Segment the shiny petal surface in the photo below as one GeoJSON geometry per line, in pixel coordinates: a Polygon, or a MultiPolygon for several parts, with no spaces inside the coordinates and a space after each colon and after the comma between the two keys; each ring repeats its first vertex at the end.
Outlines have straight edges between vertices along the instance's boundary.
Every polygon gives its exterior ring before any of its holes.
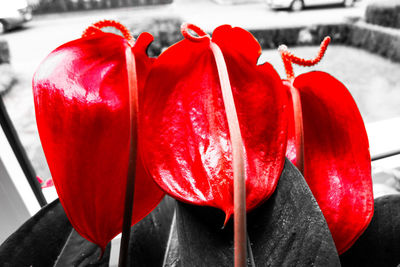
{"type": "Polygon", "coordinates": [[[310,72],[297,77],[294,82],[294,87],[299,90],[303,115],[304,137],[304,176],[314,195],[326,219],[339,253],[342,253],[350,247],[368,226],[373,214],[373,203],[370,154],[368,140],[364,124],[355,102],[345,86],[336,79],[325,72],[310,72]]]}
{"type": "MultiPolygon", "coordinates": [[[[140,137],[147,152],[144,156],[145,162],[155,180],[163,190],[177,199],[190,203],[215,207],[224,211],[228,218],[233,212],[233,178],[231,145],[216,63],[210,47],[210,40],[205,38],[199,41],[184,40],[174,45],[161,54],[153,66],[144,91],[140,137]]],[[[267,199],[274,190],[283,167],[286,143],[286,129],[287,125],[285,109],[286,99],[281,80],[275,70],[268,63],[257,67],[256,63],[261,51],[259,45],[252,35],[244,30],[226,25],[217,28],[214,32],[212,41],[220,47],[226,62],[243,139],[245,154],[247,209],[252,209],[267,199]]]]}
{"type": "MultiPolygon", "coordinates": [[[[129,93],[127,64],[133,64],[131,55],[134,50],[140,91],[152,63],[145,53],[145,49],[152,39],[147,34],[140,36],[133,50],[123,38],[113,34],[101,33],[67,43],[53,51],[40,65],[33,79],[33,88],[37,123],[45,155],[61,202],[73,226],[82,236],[104,248],[109,241],[122,230],[125,190],[129,153],[129,127],[130,123],[129,106],[129,93]]],[[[163,194],[145,171],[140,156],[137,162],[133,216],[133,225],[146,215],[159,203],[163,194]]]]}

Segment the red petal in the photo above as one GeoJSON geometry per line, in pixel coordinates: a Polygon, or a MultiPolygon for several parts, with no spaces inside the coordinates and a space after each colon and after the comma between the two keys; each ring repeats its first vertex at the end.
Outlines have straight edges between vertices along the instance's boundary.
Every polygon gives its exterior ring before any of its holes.
{"type": "MultiPolygon", "coordinates": [[[[123,38],[113,34],[97,34],[97,35],[79,39],[63,45],[51,53],[40,66],[34,77],[33,85],[37,123],[42,143],[60,200],[73,226],[82,236],[104,248],[113,237],[121,232],[124,204],[125,189],[129,152],[129,132],[130,118],[129,113],[127,65],[133,62],[127,62],[126,54],[131,53],[131,48],[123,38]]],[[[160,201],[163,194],[146,173],[139,156],[137,163],[133,217],[133,225],[150,212],[160,201]]],[[[141,68],[138,72],[139,87],[150,67],[152,61],[138,52],[135,64],[141,68]]]]}
{"type": "MultiPolygon", "coordinates": [[[[253,68],[257,63],[258,59],[261,54],[261,46],[250,32],[238,27],[232,27],[229,25],[222,25],[214,30],[212,38],[212,41],[216,43],[221,49],[224,53],[225,56],[229,54],[229,57],[234,58],[237,62],[249,64],[253,68]]],[[[271,66],[267,63],[271,68],[271,66]]]]}
{"type": "Polygon", "coordinates": [[[54,184],[52,178],[51,178],[47,180],[44,186],[42,186],[42,188],[46,188],[54,186],[54,184]]]}
{"type": "MultiPolygon", "coordinates": [[[[191,203],[216,207],[223,210],[229,218],[233,211],[233,177],[231,147],[227,122],[217,70],[209,40],[206,38],[198,42],[184,40],[167,49],[156,61],[146,83],[142,113],[141,137],[146,150],[145,161],[157,183],[169,194],[180,200],[191,203]]],[[[274,190],[283,167],[286,142],[286,115],[284,108],[286,100],[280,79],[275,70],[268,64],[257,67],[256,63],[260,50],[258,44],[250,34],[241,29],[223,26],[215,30],[213,38],[225,56],[245,148],[247,210],[252,209],[268,198],[274,190]]]]}
{"type": "Polygon", "coordinates": [[[37,176],[36,177],[36,178],[39,184],[42,184],[44,181],[41,177],[37,176]]]}
{"type": "Polygon", "coordinates": [[[368,226],[373,214],[373,201],[370,157],[368,140],[364,124],[356,104],[345,86],[329,74],[321,72],[312,72],[298,76],[294,82],[294,87],[299,89],[303,113],[304,133],[304,176],[324,214],[339,252],[342,253],[350,247],[368,226]]]}

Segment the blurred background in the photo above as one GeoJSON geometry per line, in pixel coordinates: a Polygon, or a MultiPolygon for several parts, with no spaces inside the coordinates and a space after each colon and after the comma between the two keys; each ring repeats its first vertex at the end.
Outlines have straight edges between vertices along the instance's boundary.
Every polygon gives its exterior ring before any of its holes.
{"type": "MultiPolygon", "coordinates": [[[[79,38],[84,29],[96,21],[106,19],[116,20],[127,26],[136,35],[144,30],[152,33],[156,40],[149,49],[149,55],[156,56],[168,46],[181,39],[180,26],[182,22],[194,23],[209,32],[221,24],[229,24],[242,27],[252,32],[264,48],[259,63],[270,62],[284,79],[286,75],[277,49],[280,44],[287,44],[297,56],[308,58],[314,57],[318,50],[318,45],[325,35],[331,35],[333,40],[322,63],[312,68],[295,68],[296,75],[316,68],[328,72],[343,82],[352,94],[359,107],[367,128],[371,146],[371,156],[378,158],[385,154],[396,154],[400,146],[400,0],[382,0],[375,2],[368,0],[27,0],[0,0],[0,91],[2,100],[35,172],[41,179],[44,185],[51,177],[41,146],[35,120],[31,83],[32,77],[38,65],[51,51],[66,42],[79,38]]],[[[395,193],[400,189],[400,156],[392,156],[372,162],[375,195],[395,193]]],[[[54,198],[54,194],[47,194],[48,201],[54,198]]],[[[0,151],[6,149],[0,144],[0,151]]]]}

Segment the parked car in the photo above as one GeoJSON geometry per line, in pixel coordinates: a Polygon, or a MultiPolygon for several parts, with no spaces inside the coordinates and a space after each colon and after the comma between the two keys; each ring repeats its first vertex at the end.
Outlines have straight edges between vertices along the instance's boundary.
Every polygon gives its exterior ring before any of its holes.
{"type": "Polygon", "coordinates": [[[293,11],[299,11],[303,9],[304,7],[315,6],[333,5],[337,4],[341,4],[346,7],[349,7],[354,5],[355,0],[266,0],[267,4],[273,9],[289,9],[293,11]]]}
{"type": "Polygon", "coordinates": [[[26,0],[0,0],[0,34],[8,30],[21,26],[28,21],[32,20],[32,11],[26,0]]]}

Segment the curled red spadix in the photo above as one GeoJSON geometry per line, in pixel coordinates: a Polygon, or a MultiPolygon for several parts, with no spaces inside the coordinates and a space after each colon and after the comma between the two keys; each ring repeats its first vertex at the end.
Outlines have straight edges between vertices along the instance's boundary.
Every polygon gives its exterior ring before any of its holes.
{"type": "MultiPolygon", "coordinates": [[[[130,91],[136,87],[140,98],[147,75],[154,60],[147,56],[146,49],[153,39],[150,34],[144,33],[135,41],[121,24],[111,21],[102,21],[88,28],[82,38],[66,43],[49,54],[39,67],[33,78],[33,88],[37,123],[41,140],[48,164],[61,202],[70,221],[79,234],[98,245],[104,249],[108,242],[121,231],[124,211],[124,202],[129,160],[131,137],[130,91]],[[124,37],[115,34],[102,32],[101,28],[108,26],[116,27],[123,33],[124,37]]],[[[132,224],[136,223],[150,212],[163,197],[163,192],[159,189],[145,170],[138,152],[136,164],[135,191],[132,224]]]]}
{"type": "Polygon", "coordinates": [[[310,66],[319,62],[323,56],[330,39],[326,38],[323,42],[318,56],[312,60],[305,60],[297,57],[290,53],[285,46],[279,47],[287,74],[288,80],[284,81],[289,95],[289,122],[287,156],[302,172],[318,203],[326,219],[339,253],[346,251],[366,229],[373,215],[373,200],[371,170],[371,162],[367,135],[362,118],[355,102],[346,87],[339,81],[327,73],[317,71],[306,73],[295,78],[293,71],[292,63],[304,66],[310,66]]]}
{"type": "Polygon", "coordinates": [[[248,31],[226,25],[216,28],[211,38],[196,26],[183,27],[184,40],[170,47],[162,53],[154,64],[147,80],[141,107],[140,133],[141,145],[146,148],[145,163],[156,182],[165,192],[182,201],[194,204],[215,207],[224,211],[228,220],[234,211],[233,198],[233,156],[231,135],[229,128],[226,108],[221,89],[221,83],[229,83],[234,102],[241,137],[246,190],[246,209],[251,210],[267,199],[274,191],[284,163],[287,124],[285,111],[286,97],[282,83],[277,73],[270,64],[256,65],[261,51],[260,45],[248,31]],[[215,62],[222,56],[225,62],[215,62]],[[222,54],[216,56],[218,48],[222,54]],[[190,34],[193,30],[199,35],[190,34]],[[221,69],[226,68],[226,72],[221,69]]]}

